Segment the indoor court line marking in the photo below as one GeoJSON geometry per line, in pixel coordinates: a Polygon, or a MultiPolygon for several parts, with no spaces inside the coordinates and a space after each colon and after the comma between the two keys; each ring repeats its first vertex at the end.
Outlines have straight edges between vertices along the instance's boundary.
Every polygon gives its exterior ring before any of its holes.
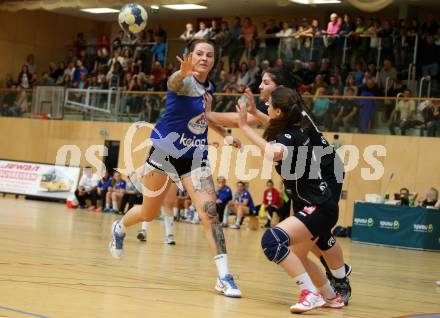
{"type": "Polygon", "coordinates": [[[0,309],[2,309],[14,312],[23,314],[34,317],[41,318],[49,318],[49,317],[25,311],[8,307],[0,306],[0,309]]]}

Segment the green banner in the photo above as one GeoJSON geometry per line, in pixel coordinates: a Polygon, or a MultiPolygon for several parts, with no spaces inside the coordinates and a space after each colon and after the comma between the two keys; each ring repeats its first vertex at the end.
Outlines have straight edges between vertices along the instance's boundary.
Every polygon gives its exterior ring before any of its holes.
{"type": "Polygon", "coordinates": [[[415,207],[384,205],[386,204],[360,203],[355,203],[354,208],[352,231],[352,239],[353,241],[419,249],[440,250],[440,210],[415,207]]]}

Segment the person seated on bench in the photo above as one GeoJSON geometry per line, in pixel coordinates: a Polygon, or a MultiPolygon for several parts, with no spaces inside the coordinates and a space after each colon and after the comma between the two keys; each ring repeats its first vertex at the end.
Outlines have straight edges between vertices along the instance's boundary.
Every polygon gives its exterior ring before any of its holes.
{"type": "Polygon", "coordinates": [[[248,191],[246,190],[244,182],[238,180],[237,185],[237,191],[234,198],[231,202],[230,207],[231,207],[231,211],[237,215],[235,224],[231,225],[231,229],[240,229],[240,226],[243,220],[245,215],[255,216],[257,215],[253,201],[252,197],[248,191]]]}

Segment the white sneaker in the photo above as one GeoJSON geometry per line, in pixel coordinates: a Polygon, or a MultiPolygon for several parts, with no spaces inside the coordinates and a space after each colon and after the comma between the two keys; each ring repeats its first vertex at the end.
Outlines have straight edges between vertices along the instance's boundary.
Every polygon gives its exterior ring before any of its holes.
{"type": "Polygon", "coordinates": [[[123,241],[125,237],[125,233],[121,235],[117,233],[116,228],[117,225],[119,224],[120,220],[117,220],[113,223],[112,228],[112,238],[110,242],[109,243],[109,249],[111,254],[114,258],[119,259],[122,257],[123,251],[123,241]]]}
{"type": "Polygon", "coordinates": [[[325,303],[324,307],[329,308],[334,308],[339,309],[345,306],[344,301],[344,300],[340,294],[338,293],[336,293],[336,297],[332,299],[325,299],[325,303]]]}
{"type": "Polygon", "coordinates": [[[300,296],[298,303],[290,307],[290,312],[293,313],[301,313],[317,308],[319,308],[325,305],[326,303],[321,293],[314,293],[308,290],[302,290],[300,296]]]}
{"type": "Polygon", "coordinates": [[[226,275],[226,276],[222,278],[218,277],[217,282],[215,286],[215,289],[223,294],[228,297],[239,298],[241,297],[241,292],[235,283],[234,280],[233,276],[229,274],[226,275]]]}
{"type": "Polygon", "coordinates": [[[165,238],[165,243],[169,245],[176,245],[176,243],[174,239],[174,235],[171,234],[169,235],[165,238]]]}
{"type": "Polygon", "coordinates": [[[229,226],[231,229],[240,229],[240,225],[238,224],[233,224],[229,226]]]}

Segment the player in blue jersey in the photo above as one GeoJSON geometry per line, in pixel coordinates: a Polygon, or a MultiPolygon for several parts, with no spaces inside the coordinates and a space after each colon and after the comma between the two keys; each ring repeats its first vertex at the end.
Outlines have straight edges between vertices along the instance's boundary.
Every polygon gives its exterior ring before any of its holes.
{"type": "MultiPolygon", "coordinates": [[[[172,181],[183,186],[187,191],[198,212],[205,230],[207,241],[214,258],[218,273],[215,289],[229,297],[241,297],[241,293],[229,271],[225,240],[221,224],[218,219],[216,204],[216,195],[212,175],[207,157],[207,139],[208,125],[224,137],[230,135],[225,128],[215,125],[209,124],[205,116],[205,101],[214,91],[213,85],[206,79],[214,64],[215,49],[213,44],[209,41],[199,40],[192,44],[188,56],[184,59],[178,58],[180,62],[180,70],[171,75],[168,81],[168,90],[166,98],[166,109],[164,115],[160,118],[150,136],[152,143],[145,166],[146,170],[142,179],[143,189],[143,205],[131,208],[122,219],[114,222],[112,226],[112,239],[109,246],[112,257],[121,258],[123,251],[123,243],[125,236],[126,228],[144,221],[150,221],[160,214],[160,206],[172,181]]],[[[225,140],[232,140],[231,144],[239,146],[239,141],[230,137],[225,140]]]]}

